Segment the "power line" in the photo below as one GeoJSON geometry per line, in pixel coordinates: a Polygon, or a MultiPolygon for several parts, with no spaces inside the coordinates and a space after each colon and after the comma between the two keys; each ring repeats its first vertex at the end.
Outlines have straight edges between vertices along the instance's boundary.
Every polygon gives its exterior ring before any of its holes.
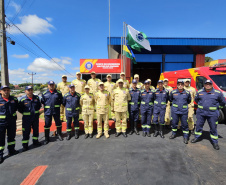
{"type": "Polygon", "coordinates": [[[22,5],[20,7],[19,11],[17,11],[15,15],[12,19],[12,21],[14,21],[18,15],[19,15],[22,10],[24,6],[27,2],[27,0],[24,0],[22,5]]]}
{"type": "Polygon", "coordinates": [[[6,17],[12,24],[14,26],[26,37],[28,38],[26,39],[28,39],[39,49],[50,59],[51,59],[51,61],[55,62],[57,65],[73,77],[74,77],[74,76],[60,65],[50,56],[39,46],[28,36],[16,25],[7,17],[6,17]]]}
{"type": "Polygon", "coordinates": [[[32,76],[32,88],[33,86],[33,76],[37,74],[32,72],[31,74],[29,73],[27,74],[32,76]]]}
{"type": "Polygon", "coordinates": [[[5,9],[5,11],[6,11],[11,1],[12,0],[8,0],[8,3],[5,9]]]}

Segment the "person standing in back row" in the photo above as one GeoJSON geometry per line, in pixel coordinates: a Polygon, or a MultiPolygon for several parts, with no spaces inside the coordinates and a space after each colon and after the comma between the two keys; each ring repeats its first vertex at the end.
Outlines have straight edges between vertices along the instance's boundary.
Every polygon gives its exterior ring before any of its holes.
{"type": "Polygon", "coordinates": [[[129,89],[129,81],[125,79],[125,74],[126,73],[122,72],[121,71],[120,78],[118,81],[117,79],[116,86],[116,87],[120,87],[119,86],[118,82],[119,84],[119,80],[121,81],[122,79],[123,83],[123,87],[127,89],[129,89]]]}
{"type": "Polygon", "coordinates": [[[93,72],[91,72],[91,79],[88,80],[87,85],[91,86],[90,87],[90,93],[94,94],[93,95],[98,91],[99,87],[98,83],[102,81],[101,80],[97,78],[96,79],[96,74],[93,70],[93,72]]]}
{"type": "Polygon", "coordinates": [[[73,84],[75,85],[76,92],[80,94],[81,96],[85,91],[85,89],[84,88],[86,84],[86,81],[82,79],[81,78],[81,73],[80,72],[76,72],[76,75],[77,79],[73,80],[72,83],[73,84]]]}

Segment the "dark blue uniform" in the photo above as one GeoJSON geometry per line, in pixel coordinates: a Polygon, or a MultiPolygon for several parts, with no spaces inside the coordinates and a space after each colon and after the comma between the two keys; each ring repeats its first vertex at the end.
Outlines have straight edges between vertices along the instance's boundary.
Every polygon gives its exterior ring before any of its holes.
{"type": "Polygon", "coordinates": [[[153,116],[154,114],[153,120],[153,124],[157,124],[159,123],[160,125],[164,125],[165,119],[166,105],[169,99],[169,93],[167,89],[166,91],[165,87],[161,92],[159,89],[154,90],[154,107],[153,116]],[[158,122],[158,118],[159,116],[159,120],[158,122]]]}
{"type": "Polygon", "coordinates": [[[10,96],[9,95],[8,101],[7,101],[1,97],[3,96],[0,93],[0,156],[3,156],[3,152],[5,147],[5,142],[6,130],[8,138],[7,136],[8,147],[9,153],[13,153],[15,149],[15,144],[16,126],[16,122],[17,116],[16,112],[18,108],[18,101],[16,97],[10,96]]]}
{"type": "Polygon", "coordinates": [[[141,101],[140,110],[141,114],[142,118],[141,116],[141,121],[143,132],[149,132],[151,127],[151,122],[153,111],[153,92],[150,88],[148,91],[144,90],[141,90],[141,94],[140,96],[141,101]]]}
{"type": "Polygon", "coordinates": [[[218,139],[217,128],[219,113],[219,108],[223,108],[224,105],[225,107],[225,99],[223,96],[222,92],[213,88],[210,92],[207,92],[204,88],[200,90],[199,90],[195,97],[195,101],[198,105],[198,108],[196,112],[196,117],[197,119],[195,137],[197,138],[201,137],[204,124],[207,119],[210,129],[210,136],[213,143],[218,143],[218,139]]]}
{"type": "Polygon", "coordinates": [[[44,104],[44,110],[45,120],[45,124],[44,128],[49,130],[52,124],[52,116],[53,116],[55,121],[56,127],[61,127],[62,125],[60,119],[60,106],[62,103],[62,98],[63,100],[62,94],[61,92],[55,89],[53,92],[48,91],[50,90],[45,91],[42,95],[41,103],[44,104]]]}
{"type": "Polygon", "coordinates": [[[65,94],[63,100],[63,104],[65,108],[66,113],[67,125],[67,130],[68,132],[72,130],[71,128],[72,118],[74,119],[74,128],[75,130],[79,130],[79,118],[80,102],[80,94],[76,92],[73,95],[69,92],[65,94]]]}
{"type": "Polygon", "coordinates": [[[187,119],[188,121],[188,104],[192,103],[191,102],[191,97],[190,92],[185,90],[185,89],[181,92],[177,89],[170,93],[170,97],[169,98],[172,103],[171,110],[172,129],[172,134],[175,135],[176,135],[179,119],[181,119],[181,123],[184,136],[184,138],[188,138],[189,134],[188,124],[187,119]]]}
{"type": "Polygon", "coordinates": [[[36,141],[38,141],[39,133],[39,111],[41,107],[41,104],[38,96],[35,95],[34,94],[32,99],[29,99],[26,94],[25,96],[22,97],[19,102],[19,107],[18,109],[21,114],[23,114],[22,121],[22,125],[23,137],[22,142],[24,146],[28,144],[29,140],[30,133],[31,131],[31,127],[33,130],[33,142],[36,141]]]}
{"type": "Polygon", "coordinates": [[[134,130],[134,123],[137,123],[139,119],[139,111],[141,99],[141,93],[139,88],[134,89],[130,87],[129,92],[131,96],[131,100],[129,102],[129,116],[130,126],[131,130],[134,130]]]}

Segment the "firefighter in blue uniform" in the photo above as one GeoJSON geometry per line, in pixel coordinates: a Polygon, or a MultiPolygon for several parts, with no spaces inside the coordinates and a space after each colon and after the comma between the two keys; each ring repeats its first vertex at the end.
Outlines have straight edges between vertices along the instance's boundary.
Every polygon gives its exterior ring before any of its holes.
{"type": "Polygon", "coordinates": [[[170,137],[170,139],[174,139],[176,136],[179,119],[181,120],[182,130],[183,130],[184,142],[186,144],[188,144],[189,131],[188,124],[187,119],[188,121],[188,105],[191,101],[191,97],[190,92],[185,90],[184,87],[184,81],[182,80],[178,80],[177,85],[177,89],[171,92],[169,97],[170,101],[172,104],[171,108],[172,134],[170,137]]]}
{"type": "Polygon", "coordinates": [[[69,140],[71,139],[71,135],[72,128],[71,130],[72,119],[75,121],[73,121],[75,132],[75,139],[78,139],[79,137],[79,119],[80,101],[80,94],[75,91],[75,86],[74,84],[70,84],[69,87],[69,92],[64,95],[63,100],[63,104],[65,108],[67,124],[67,138],[65,139],[69,140]]]}
{"type": "Polygon", "coordinates": [[[136,80],[132,80],[132,86],[129,90],[129,92],[131,96],[131,100],[129,102],[129,116],[130,126],[130,130],[129,134],[131,135],[135,132],[136,135],[139,135],[139,132],[137,127],[139,118],[139,111],[140,103],[141,93],[139,88],[137,88],[137,82],[136,80]]]}
{"type": "Polygon", "coordinates": [[[168,90],[166,90],[163,86],[163,82],[164,81],[160,80],[158,82],[158,87],[155,91],[154,89],[154,106],[153,115],[154,115],[153,119],[154,129],[155,131],[153,135],[155,137],[159,136],[157,135],[159,134],[161,138],[164,138],[163,129],[163,127],[165,123],[165,119],[166,105],[169,99],[169,94],[168,90]]]}
{"type": "Polygon", "coordinates": [[[205,84],[203,89],[199,90],[195,97],[195,101],[198,105],[198,108],[196,112],[196,116],[197,120],[196,125],[195,138],[190,142],[195,143],[200,140],[202,133],[203,127],[206,120],[207,120],[210,128],[210,135],[211,139],[214,149],[219,150],[218,139],[217,127],[219,114],[219,109],[224,107],[226,102],[221,91],[217,90],[214,89],[211,80],[206,80],[205,84]]]}
{"type": "Polygon", "coordinates": [[[27,94],[20,99],[19,104],[18,111],[23,115],[22,122],[23,140],[22,138],[23,151],[27,151],[28,149],[29,138],[31,130],[32,127],[33,131],[33,143],[35,146],[39,146],[42,144],[38,141],[39,133],[39,112],[41,105],[39,98],[39,97],[33,94],[33,88],[32,86],[27,86],[25,89],[25,93],[27,94]]]}
{"type": "Polygon", "coordinates": [[[63,100],[62,93],[58,90],[56,90],[54,81],[49,81],[48,84],[48,90],[43,93],[42,96],[41,102],[44,106],[45,125],[44,127],[45,131],[45,139],[44,144],[48,144],[49,142],[49,138],[50,128],[52,124],[52,115],[54,118],[57,129],[57,132],[59,140],[62,141],[63,139],[61,135],[62,135],[62,124],[60,120],[60,106],[62,103],[62,98],[63,100]]]}
{"type": "Polygon", "coordinates": [[[141,121],[143,133],[142,135],[145,137],[147,135],[149,137],[151,137],[150,131],[151,125],[152,116],[153,112],[153,92],[150,88],[150,83],[147,79],[144,83],[145,88],[143,89],[145,90],[141,90],[141,96],[140,94],[141,100],[140,110],[141,114],[141,121]]]}
{"type": "Polygon", "coordinates": [[[18,99],[10,95],[10,90],[9,86],[5,86],[7,85],[1,87],[0,102],[0,164],[3,163],[4,159],[3,157],[3,153],[5,146],[5,142],[6,130],[7,132],[8,152],[8,156],[11,156],[19,153],[19,152],[15,150],[15,146],[16,126],[16,121],[17,117],[16,112],[18,108],[18,99]]]}

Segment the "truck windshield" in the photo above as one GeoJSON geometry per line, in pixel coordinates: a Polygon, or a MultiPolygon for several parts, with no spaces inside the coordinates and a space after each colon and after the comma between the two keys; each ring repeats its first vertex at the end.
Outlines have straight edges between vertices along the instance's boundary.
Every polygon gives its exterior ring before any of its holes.
{"type": "Polygon", "coordinates": [[[212,80],[216,83],[218,87],[224,91],[226,91],[226,75],[210,75],[210,78],[212,78],[212,80]]]}

